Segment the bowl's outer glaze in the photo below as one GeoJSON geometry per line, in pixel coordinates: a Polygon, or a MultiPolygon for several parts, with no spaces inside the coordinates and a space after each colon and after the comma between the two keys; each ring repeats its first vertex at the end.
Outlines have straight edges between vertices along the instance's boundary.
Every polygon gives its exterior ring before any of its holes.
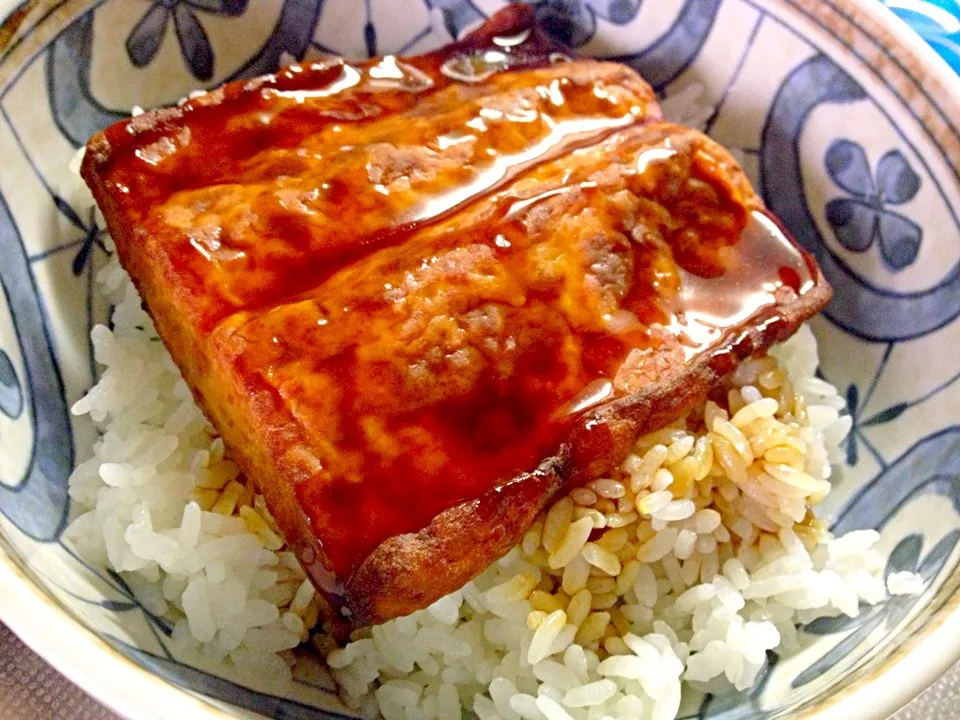
{"type": "MultiPolygon", "coordinates": [[[[960,422],[960,226],[960,100],[955,79],[943,61],[875,4],[836,0],[541,0],[536,11],[554,34],[588,54],[616,57],[638,68],[666,97],[692,97],[715,110],[685,116],[737,152],[766,201],[818,259],[837,291],[835,300],[814,326],[821,341],[823,375],[846,395],[854,421],[844,467],[824,508],[839,530],[879,528],[889,571],[915,569],[932,583],[924,594],[865,609],[857,619],[821,620],[804,629],[811,646],[794,658],[774,661],[752,693],[687,707],[690,717],[775,717],[789,710],[825,717],[881,718],[911,698],[960,655],[960,422]]],[[[0,616],[60,670],[125,715],[138,718],[252,716],[317,717],[314,707],[336,707],[329,694],[300,682],[287,689],[245,687],[179,663],[169,645],[167,623],[144,610],[120,577],[82,562],[59,540],[70,511],[66,489],[69,470],[93,440],[92,429],[67,412],[97,375],[88,338],[91,324],[106,320],[106,309],[95,293],[94,276],[107,257],[90,206],[67,167],[72,154],[93,132],[126,115],[132,106],[171,103],[193,88],[268,72],[280,64],[334,54],[419,53],[464,32],[502,4],[499,0],[181,0],[27,2],[0,33],[0,399],[0,593],[0,616]]]]}

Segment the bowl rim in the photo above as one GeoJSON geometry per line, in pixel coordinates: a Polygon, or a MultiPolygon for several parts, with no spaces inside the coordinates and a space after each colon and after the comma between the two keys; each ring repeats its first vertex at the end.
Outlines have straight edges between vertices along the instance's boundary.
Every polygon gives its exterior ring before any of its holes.
{"type": "Polygon", "coordinates": [[[122,717],[138,720],[162,720],[173,716],[201,720],[225,720],[232,717],[186,690],[138,665],[110,646],[43,591],[19,566],[4,547],[0,546],[0,586],[5,590],[0,596],[0,619],[19,637],[22,642],[46,662],[89,695],[122,717]],[[104,682],[104,677],[111,677],[111,682],[104,682]]]}
{"type": "MultiPolygon", "coordinates": [[[[802,713],[800,717],[818,720],[847,720],[854,717],[864,717],[865,710],[878,720],[891,716],[930,687],[960,660],[960,588],[955,588],[953,593],[919,630],[897,647],[866,676],[857,679],[825,703],[802,713]],[[894,671],[901,669],[894,678],[894,671]]],[[[831,0],[830,4],[848,5],[854,22],[872,35],[887,35],[893,42],[884,41],[884,45],[895,48],[897,43],[918,60],[921,70],[933,77],[939,87],[945,88],[953,100],[960,100],[960,76],[909,26],[878,0],[831,0]]],[[[820,0],[799,0],[800,4],[812,6],[820,0]]]]}
{"type": "MultiPolygon", "coordinates": [[[[170,717],[187,717],[202,720],[228,720],[237,717],[188,690],[148,670],[106,643],[32,581],[0,536],[0,619],[34,652],[82,690],[122,717],[138,720],[159,720],[170,717]]],[[[923,625],[868,673],[817,706],[804,710],[798,717],[820,720],[845,720],[856,717],[884,720],[928,688],[960,659],[960,587],[923,625]]],[[[901,49],[901,53],[955,101],[954,112],[960,119],[960,77],[918,34],[878,0],[767,0],[768,5],[783,5],[815,15],[846,10],[843,22],[854,24],[869,35],[879,37],[886,50],[901,49]]],[[[15,13],[25,17],[38,6],[52,6],[50,13],[69,2],[0,0],[0,25],[15,13]]],[[[241,710],[248,717],[259,715],[241,710]]]]}

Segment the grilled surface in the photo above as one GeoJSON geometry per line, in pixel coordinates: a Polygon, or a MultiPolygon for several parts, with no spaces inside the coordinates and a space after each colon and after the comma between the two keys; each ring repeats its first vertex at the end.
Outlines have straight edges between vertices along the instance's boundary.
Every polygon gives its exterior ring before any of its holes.
{"type": "Polygon", "coordinates": [[[82,170],[106,217],[121,257],[197,398],[261,493],[316,584],[354,626],[380,621],[417,609],[454,590],[513,545],[546,502],[564,486],[593,479],[615,465],[637,434],[671,421],[698,402],[740,359],[787,335],[828,300],[829,290],[813,261],[782,235],[769,239],[759,201],[731,157],[699,132],[663,123],[651,89],[625,66],[585,60],[550,62],[555,49],[531,26],[529,12],[518,4],[498,16],[471,38],[445,51],[418,58],[296,67],[113,126],[91,140],[82,170]]]}

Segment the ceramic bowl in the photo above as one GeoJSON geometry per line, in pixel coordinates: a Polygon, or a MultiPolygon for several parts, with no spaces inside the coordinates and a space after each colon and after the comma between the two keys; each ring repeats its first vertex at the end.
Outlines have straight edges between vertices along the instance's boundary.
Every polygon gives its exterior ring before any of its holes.
{"type": "MultiPolygon", "coordinates": [[[[693,99],[706,110],[686,117],[736,152],[769,206],[818,259],[837,296],[813,326],[821,342],[823,376],[845,394],[854,422],[843,467],[823,510],[837,531],[878,528],[888,572],[913,569],[929,581],[926,592],[865,609],[857,619],[824,619],[802,629],[808,648],[794,657],[773,660],[752,692],[702,703],[700,716],[768,718],[794,712],[820,718],[883,718],[923,689],[960,656],[960,358],[960,94],[956,78],[942,60],[872,0],[541,0],[535,9],[552,34],[586,54],[616,58],[638,69],[667,98],[693,99]]],[[[182,664],[168,642],[168,627],[142,607],[119,576],[83,563],[60,537],[71,513],[66,479],[93,442],[93,430],[68,412],[98,374],[89,343],[89,328],[107,317],[93,278],[108,257],[95,216],[70,175],[69,160],[91,134],[140,107],[172,103],[192,89],[272,71],[282,64],[333,53],[349,56],[421,52],[459,36],[502,4],[492,0],[53,0],[22,3],[0,32],[0,471],[0,617],[47,660],[107,705],[130,717],[326,717],[315,708],[336,709],[334,696],[304,682],[264,693],[182,664]]]]}

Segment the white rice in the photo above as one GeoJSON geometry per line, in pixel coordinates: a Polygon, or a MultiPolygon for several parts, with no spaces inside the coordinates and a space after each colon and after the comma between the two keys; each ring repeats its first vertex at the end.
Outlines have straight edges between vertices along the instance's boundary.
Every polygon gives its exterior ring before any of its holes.
{"type": "Polygon", "coordinates": [[[920,594],[925,588],[925,583],[923,579],[919,574],[907,571],[891,573],[887,579],[887,586],[888,590],[891,595],[913,595],[920,594]]]}
{"type": "Polygon", "coordinates": [[[80,511],[66,531],[66,537],[86,559],[121,573],[148,611],[173,624],[172,644],[179,653],[206,664],[224,662],[241,678],[262,683],[290,678],[291,650],[308,639],[308,631],[316,624],[321,602],[292,553],[287,551],[263,502],[244,481],[200,410],[141,306],[140,299],[125,272],[114,261],[98,275],[103,290],[114,304],[113,331],[101,325],[92,330],[95,358],[106,368],[99,382],[72,410],[77,414],[90,414],[101,432],[90,459],[77,466],[70,479],[70,494],[80,511]]]}

